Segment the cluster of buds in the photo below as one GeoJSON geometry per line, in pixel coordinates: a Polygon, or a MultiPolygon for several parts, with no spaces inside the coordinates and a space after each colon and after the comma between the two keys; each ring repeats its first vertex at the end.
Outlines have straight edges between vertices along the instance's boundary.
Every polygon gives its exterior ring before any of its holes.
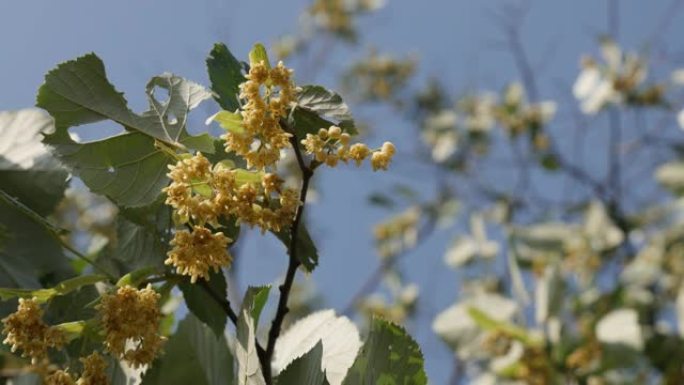
{"type": "Polygon", "coordinates": [[[316,161],[334,168],[340,161],[347,163],[353,160],[357,166],[361,165],[365,159],[370,158],[371,165],[374,171],[381,169],[386,171],[396,150],[395,147],[391,142],[385,142],[380,149],[372,150],[365,144],[361,143],[357,143],[350,145],[350,135],[337,126],[332,126],[327,129],[321,128],[316,135],[308,134],[301,142],[304,146],[306,152],[314,156],[316,161]]]}
{"type": "Polygon", "coordinates": [[[264,60],[252,64],[249,72],[246,76],[247,80],[240,85],[241,92],[239,96],[246,101],[241,112],[242,116],[242,130],[234,130],[226,132],[223,137],[227,151],[236,153],[247,161],[247,167],[261,169],[274,165],[280,158],[280,151],[290,145],[289,140],[291,135],[283,130],[279,120],[287,114],[290,105],[295,99],[295,86],[291,79],[292,75],[292,70],[285,67],[281,61],[272,69],[264,60]]]}
{"type": "MultiPolygon", "coordinates": [[[[139,290],[129,286],[119,287],[116,293],[103,295],[98,307],[102,324],[105,334],[105,347],[112,355],[125,361],[135,368],[149,364],[156,358],[162,346],[164,339],[159,333],[161,314],[158,303],[160,296],[149,284],[146,288],[139,290]]],[[[93,367],[97,365],[96,358],[86,360],[93,367]]]]}
{"type": "Polygon", "coordinates": [[[2,320],[4,326],[2,332],[6,337],[3,343],[11,346],[11,351],[14,352],[18,350],[22,350],[22,356],[31,358],[32,363],[36,364],[45,359],[49,348],[61,348],[66,342],[65,336],[59,329],[47,325],[43,320],[43,310],[35,299],[25,299],[21,298],[19,302],[17,311],[11,314],[2,320]]]}

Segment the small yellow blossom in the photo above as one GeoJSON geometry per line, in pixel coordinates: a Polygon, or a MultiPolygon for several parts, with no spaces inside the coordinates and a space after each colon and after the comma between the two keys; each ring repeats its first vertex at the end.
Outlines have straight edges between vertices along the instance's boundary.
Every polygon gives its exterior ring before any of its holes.
{"type": "Polygon", "coordinates": [[[109,385],[110,383],[107,374],[107,365],[103,357],[98,352],[94,352],[86,357],[80,359],[83,365],[83,371],[81,376],[77,382],[77,385],[109,385]]]}
{"type": "Polygon", "coordinates": [[[349,158],[355,161],[357,166],[360,166],[363,161],[369,156],[371,152],[367,145],[360,143],[356,143],[350,147],[349,154],[349,158]]]}
{"type": "Polygon", "coordinates": [[[170,244],[174,247],[168,253],[168,257],[165,263],[174,266],[179,274],[190,276],[193,283],[199,278],[209,279],[210,270],[217,271],[222,267],[226,267],[230,265],[232,258],[227,249],[227,245],[232,241],[221,232],[213,233],[207,228],[199,226],[194,226],[192,233],[186,230],[177,231],[173,239],[170,244]]]}
{"type": "MultiPolygon", "coordinates": [[[[159,327],[161,316],[158,303],[160,296],[149,284],[146,289],[138,290],[129,286],[120,287],[115,294],[104,294],[98,307],[101,320],[105,333],[105,347],[112,355],[127,362],[135,368],[151,363],[158,354],[164,341],[163,337],[159,335],[159,327]]],[[[94,369],[96,362],[95,357],[88,360],[94,369]]]]}
{"type": "Polygon", "coordinates": [[[49,326],[42,320],[43,315],[43,311],[35,299],[19,299],[18,308],[16,312],[11,314],[2,320],[4,327],[2,332],[7,336],[3,342],[4,343],[11,346],[12,353],[20,349],[23,357],[30,357],[34,364],[46,357],[48,348],[61,348],[66,342],[64,334],[59,330],[49,326]]]}

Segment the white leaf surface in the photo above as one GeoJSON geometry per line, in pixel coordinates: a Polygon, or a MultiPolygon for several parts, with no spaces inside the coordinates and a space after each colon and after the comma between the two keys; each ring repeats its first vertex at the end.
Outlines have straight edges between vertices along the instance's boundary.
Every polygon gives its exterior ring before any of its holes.
{"type": "Polygon", "coordinates": [[[330,385],[340,385],[344,379],[348,370],[352,365],[362,344],[357,327],[345,316],[336,316],[334,310],[324,310],[312,314],[298,321],[285,332],[276,342],[274,357],[272,364],[274,375],[282,370],[291,362],[311,350],[318,342],[322,340],[323,354],[321,364],[330,385]]]}

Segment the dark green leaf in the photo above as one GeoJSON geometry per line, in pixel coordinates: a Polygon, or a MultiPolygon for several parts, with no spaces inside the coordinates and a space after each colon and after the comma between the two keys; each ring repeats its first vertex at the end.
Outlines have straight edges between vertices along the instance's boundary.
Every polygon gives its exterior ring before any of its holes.
{"type": "Polygon", "coordinates": [[[191,314],[188,314],[186,318],[180,323],[176,332],[169,340],[165,346],[165,354],[155,361],[152,366],[145,374],[142,381],[142,385],[233,385],[233,358],[223,335],[217,337],[214,332],[191,314]]]}
{"type": "Polygon", "coordinates": [[[220,271],[215,273],[210,273],[210,279],[207,283],[206,288],[198,283],[193,284],[186,280],[180,283],[179,287],[183,293],[184,298],[189,310],[201,321],[211,328],[211,330],[218,336],[224,334],[227,316],[223,308],[206,290],[210,289],[216,297],[227,300],[227,286],[224,274],[220,271]]]}
{"type": "Polygon", "coordinates": [[[307,134],[317,134],[320,129],[325,128],[326,129],[335,124],[334,123],[325,119],[320,117],[316,112],[300,107],[295,107],[288,117],[288,124],[294,128],[294,134],[299,138],[305,138],[307,134]]]}
{"type": "Polygon", "coordinates": [[[61,245],[57,242],[51,229],[46,228],[45,223],[37,221],[38,215],[28,216],[25,211],[20,210],[15,206],[0,200],[0,226],[6,230],[0,255],[0,286],[4,287],[39,288],[53,285],[72,276],[73,272],[68,262],[62,251],[61,245]]]}
{"type": "Polygon", "coordinates": [[[416,342],[401,327],[380,319],[373,319],[370,333],[342,385],[375,384],[427,385],[427,378],[423,368],[423,356],[416,342]]]}
{"type": "Polygon", "coordinates": [[[128,271],[145,267],[163,267],[169,243],[169,229],[172,225],[171,208],[160,200],[156,200],[153,204],[139,208],[125,208],[121,210],[117,219],[117,238],[116,247],[112,255],[114,259],[121,262],[125,271],[128,271]]]}
{"type": "Polygon", "coordinates": [[[45,142],[54,148],[55,152],[66,165],[70,166],[73,173],[80,177],[87,186],[95,193],[105,195],[120,205],[137,207],[147,205],[155,201],[159,195],[162,188],[168,184],[167,171],[167,166],[171,161],[169,156],[154,146],[154,139],[140,133],[129,133],[98,141],[81,144],[75,142],[71,139],[66,131],[61,131],[53,135],[46,137],[45,142]]]}
{"type": "MultiPolygon", "coordinates": [[[[297,256],[307,272],[312,272],[318,264],[319,257],[318,256],[317,249],[307,229],[303,224],[300,224],[297,234],[298,238],[297,247],[297,256]]],[[[274,233],[277,237],[285,246],[289,251],[291,236],[290,228],[280,230],[280,232],[274,233]]]]}
{"type": "MultiPolygon", "coordinates": [[[[353,119],[348,107],[340,95],[321,86],[315,85],[305,85],[297,96],[297,105],[298,109],[314,113],[321,118],[332,121],[350,134],[354,135],[358,133],[355,127],[353,119]]],[[[318,128],[328,128],[326,126],[318,128]]]]}
{"type": "Polygon", "coordinates": [[[236,111],[240,106],[238,97],[239,93],[239,85],[245,81],[242,71],[242,66],[223,43],[215,44],[206,61],[211,84],[211,88],[214,93],[214,98],[223,109],[229,111],[236,111]]]}
{"type": "Polygon", "coordinates": [[[312,350],[295,360],[281,372],[277,379],[277,385],[322,385],[327,384],[325,373],[322,370],[321,362],[323,353],[323,347],[321,342],[319,341],[312,350]]]}

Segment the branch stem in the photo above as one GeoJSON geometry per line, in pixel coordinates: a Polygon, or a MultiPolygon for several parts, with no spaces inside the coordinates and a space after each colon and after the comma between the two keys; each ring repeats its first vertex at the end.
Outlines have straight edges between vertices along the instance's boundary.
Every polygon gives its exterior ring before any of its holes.
{"type": "Polygon", "coordinates": [[[310,181],[313,175],[313,169],[311,165],[306,165],[303,155],[300,150],[297,137],[294,134],[290,139],[302,176],[302,180],[299,197],[300,205],[297,210],[296,214],[290,229],[290,242],[288,248],[289,260],[287,269],[283,283],[279,287],[280,295],[275,316],[272,322],[268,335],[267,345],[265,351],[259,354],[262,368],[266,384],[271,385],[273,382],[270,362],[273,357],[276,342],[281,332],[283,322],[286,315],[289,311],[288,304],[289,297],[297,270],[301,263],[298,254],[298,238],[299,228],[302,221],[310,181]]]}

